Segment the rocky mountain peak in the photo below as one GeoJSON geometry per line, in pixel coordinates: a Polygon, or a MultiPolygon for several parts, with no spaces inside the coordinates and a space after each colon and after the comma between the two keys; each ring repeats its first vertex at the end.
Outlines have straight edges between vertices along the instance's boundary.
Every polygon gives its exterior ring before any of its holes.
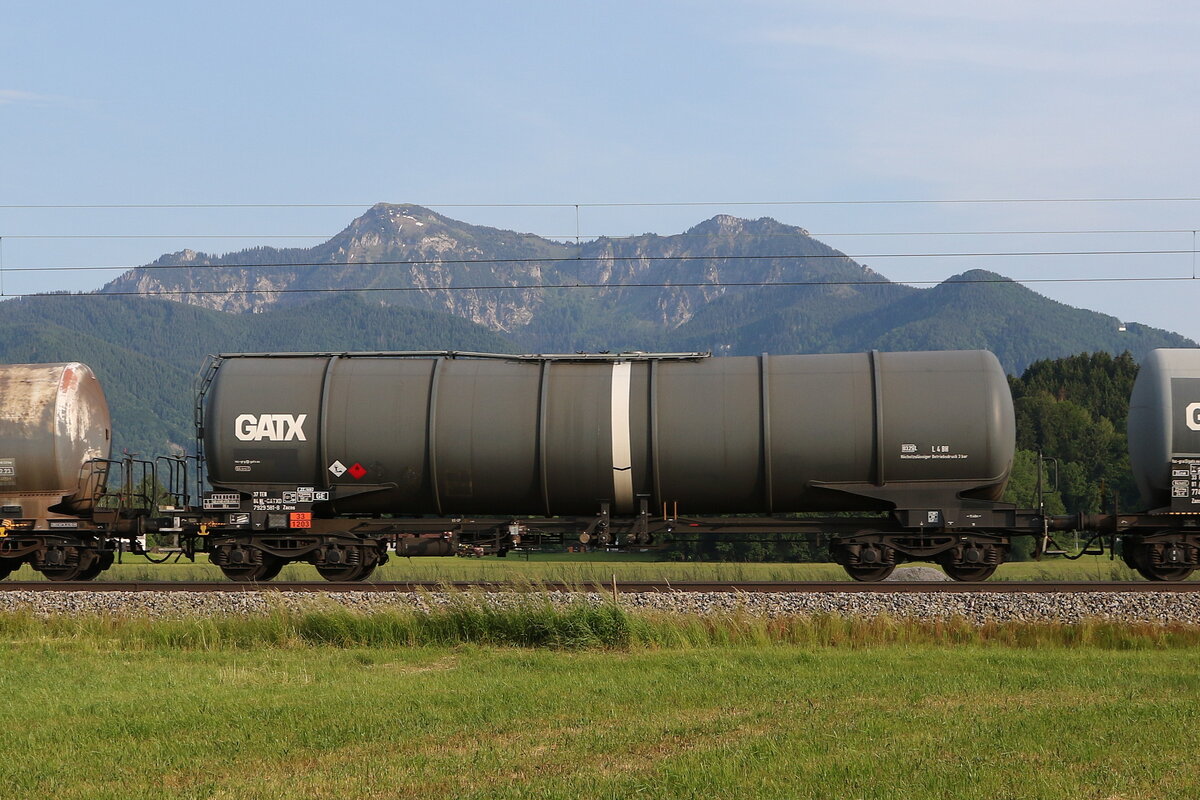
{"type": "Polygon", "coordinates": [[[679,235],[648,234],[621,240],[601,239],[575,246],[537,236],[458,221],[416,204],[376,203],[325,243],[306,249],[255,248],[218,257],[186,250],[159,260],[179,267],[226,263],[231,269],[161,271],[133,270],[108,286],[110,291],[169,292],[200,290],[183,296],[192,303],[227,311],[260,311],[304,301],[312,291],[377,291],[382,302],[450,312],[499,332],[535,331],[574,318],[576,326],[644,326],[650,336],[677,329],[717,299],[754,290],[755,281],[776,282],[837,278],[862,279],[863,268],[811,238],[805,230],[765,217],[753,221],[721,213],[679,235]],[[578,301],[584,294],[540,287],[586,286],[596,291],[584,313],[578,301]]]}
{"type": "Polygon", "coordinates": [[[174,253],[165,254],[156,259],[150,265],[180,265],[192,263],[205,263],[214,257],[209,254],[189,249],[185,249],[174,253]]]}
{"type": "MultiPolygon", "coordinates": [[[[289,312],[330,292],[369,299],[372,305],[409,306],[424,313],[445,312],[509,336],[526,353],[624,348],[752,353],[991,346],[1012,369],[1053,353],[1132,346],[1130,329],[1119,334],[1114,319],[1053,302],[987,271],[967,271],[927,290],[896,284],[799,228],[766,217],[750,220],[722,213],[681,233],[600,239],[575,244],[455,220],[418,205],[378,203],[328,241],[310,248],[252,248],[219,256],[187,249],[161,258],[152,266],[171,265],[180,269],[133,269],[102,290],[125,294],[165,294],[191,304],[229,312],[289,312]]],[[[1148,330],[1142,345],[1192,345],[1181,337],[1148,330]]]]}
{"type": "Polygon", "coordinates": [[[425,237],[433,230],[447,227],[447,219],[419,205],[378,203],[350,223],[335,239],[346,236],[357,237],[373,234],[380,237],[402,241],[415,241],[425,237]]]}
{"type": "Polygon", "coordinates": [[[719,214],[696,225],[686,231],[684,235],[697,236],[728,236],[740,234],[744,231],[748,220],[729,215],[719,214]]]}
{"type": "Polygon", "coordinates": [[[462,225],[417,205],[379,203],[351,222],[345,229],[319,248],[329,261],[372,261],[383,257],[436,259],[450,253],[460,256],[464,254],[462,225]]]}
{"type": "Polygon", "coordinates": [[[722,214],[704,221],[686,231],[684,236],[707,236],[717,238],[726,238],[742,236],[783,235],[788,234],[803,237],[810,237],[808,229],[781,223],[770,217],[763,217],[753,220],[722,214]]]}

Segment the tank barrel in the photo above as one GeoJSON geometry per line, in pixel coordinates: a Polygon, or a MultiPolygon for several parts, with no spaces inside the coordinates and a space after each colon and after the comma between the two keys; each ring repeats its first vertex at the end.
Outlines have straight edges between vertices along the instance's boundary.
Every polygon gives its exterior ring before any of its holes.
{"type": "Polygon", "coordinates": [[[696,513],[776,513],[818,511],[887,511],[914,490],[939,492],[947,506],[961,497],[999,501],[1013,462],[1015,422],[1006,377],[995,356],[983,350],[705,358],[695,353],[490,357],[468,354],[354,353],[222,356],[206,395],[202,424],[208,474],[215,489],[244,492],[312,486],[343,512],[397,514],[511,514],[548,516],[595,513],[601,501],[610,501],[613,515],[634,514],[640,497],[656,508],[675,503],[696,513]]]}
{"type": "Polygon", "coordinates": [[[65,513],[83,512],[90,507],[94,489],[89,462],[108,458],[111,445],[109,409],[99,382],[90,368],[78,362],[67,363],[0,365],[0,506],[20,506],[24,516],[43,516],[51,507],[65,513]]]}

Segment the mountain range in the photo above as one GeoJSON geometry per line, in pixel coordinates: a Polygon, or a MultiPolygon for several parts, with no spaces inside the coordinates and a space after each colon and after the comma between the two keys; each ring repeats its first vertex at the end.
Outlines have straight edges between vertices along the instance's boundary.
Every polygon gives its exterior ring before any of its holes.
{"type": "Polygon", "coordinates": [[[730,354],[981,347],[994,350],[1008,369],[1017,373],[1034,360],[1086,351],[1141,352],[1160,346],[1191,346],[1190,339],[1137,324],[1122,331],[1116,318],[1060,304],[993,273],[973,269],[928,290],[897,284],[796,228],[768,218],[748,220],[720,214],[680,234],[604,237],[576,244],[456,221],[419,206],[377,204],[328,241],[309,249],[260,247],[219,256],[187,250],[162,257],[109,283],[103,293],[161,293],[198,306],[226,312],[265,311],[309,303],[319,293],[361,293],[375,303],[453,314],[504,336],[519,349],[532,352],[635,349],[702,350],[730,354]]]}
{"type": "Polygon", "coordinates": [[[992,349],[1011,373],[1018,374],[1033,361],[1085,352],[1131,352],[1138,358],[1154,347],[1196,345],[1180,335],[1055,302],[995,273],[972,269],[925,290],[892,282],[797,228],[768,219],[715,216],[680,234],[601,238],[576,244],[461,222],[418,206],[377,204],[331,239],[312,248],[255,248],[218,256],[184,249],[124,274],[94,294],[37,296],[0,303],[0,361],[84,360],[97,370],[108,392],[121,445],[144,452],[161,452],[166,442],[186,448],[190,435],[193,378],[207,353],[244,351],[456,349],[506,352],[645,351],[709,351],[720,355],[972,348],[992,349]]]}

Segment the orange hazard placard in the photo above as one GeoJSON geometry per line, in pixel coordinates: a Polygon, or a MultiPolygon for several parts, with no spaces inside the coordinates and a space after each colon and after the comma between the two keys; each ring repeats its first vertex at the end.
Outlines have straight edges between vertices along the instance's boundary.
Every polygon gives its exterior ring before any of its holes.
{"type": "Polygon", "coordinates": [[[289,527],[294,529],[305,528],[311,528],[312,524],[312,514],[308,512],[294,512],[289,514],[289,527]]]}

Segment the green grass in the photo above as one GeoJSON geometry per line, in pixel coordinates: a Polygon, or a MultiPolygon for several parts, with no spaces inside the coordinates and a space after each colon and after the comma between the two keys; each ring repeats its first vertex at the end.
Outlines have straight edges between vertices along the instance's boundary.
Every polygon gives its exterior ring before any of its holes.
{"type": "Polygon", "coordinates": [[[1107,556],[1085,556],[1075,561],[1070,561],[1063,558],[1048,557],[1039,562],[1014,562],[1001,565],[992,580],[1054,582],[1103,581],[1137,581],[1144,580],[1137,572],[1125,565],[1121,558],[1111,559],[1107,556]]]}
{"type": "Polygon", "coordinates": [[[513,595],[502,606],[479,594],[466,591],[423,609],[401,607],[362,614],[319,598],[310,599],[300,611],[279,605],[268,613],[245,615],[189,616],[155,619],[119,615],[73,614],[39,616],[26,612],[0,613],[0,642],[89,642],[131,650],[166,648],[204,650],[269,647],[302,648],[313,646],[362,647],[485,645],[569,650],[797,645],[852,648],[893,645],[991,645],[1022,648],[1092,646],[1114,649],[1172,649],[1200,647],[1200,625],[1126,623],[1086,620],[1076,623],[970,622],[960,619],[918,620],[905,618],[799,615],[772,618],[740,611],[700,615],[632,610],[611,602],[596,604],[578,600],[556,605],[550,594],[535,592],[513,595]]]}
{"type": "MultiPolygon", "coordinates": [[[[527,560],[519,554],[504,558],[393,558],[373,573],[371,581],[411,580],[424,582],[487,580],[549,581],[579,584],[609,583],[615,575],[619,581],[692,580],[737,581],[818,581],[849,580],[843,568],[833,563],[688,563],[656,561],[654,555],[609,553],[546,553],[533,555],[527,560]]],[[[1141,580],[1119,559],[1088,556],[1074,562],[1055,557],[1038,562],[1016,562],[1002,565],[992,580],[1027,580],[1051,582],[1102,580],[1141,580]]],[[[106,580],[150,581],[165,580],[224,580],[222,573],[202,555],[194,564],[185,560],[157,565],[135,556],[127,556],[103,574],[106,580]]],[[[314,581],[322,580],[312,565],[290,565],[280,573],[279,580],[314,581]]],[[[26,566],[12,573],[10,580],[43,580],[42,576],[26,566]]]]}
{"type": "MultiPolygon", "coordinates": [[[[587,622],[567,608],[556,621],[524,609],[439,629],[460,632],[418,647],[400,615],[362,616],[328,610],[244,620],[173,621],[0,615],[0,720],[5,756],[0,762],[0,797],[7,798],[828,798],[1195,798],[1200,792],[1193,745],[1200,707],[1199,630],[1088,626],[1064,639],[1066,626],[973,626],[880,620],[873,623],[826,619],[757,628],[735,615],[700,625],[662,618],[628,622],[622,642],[610,639],[626,615],[611,608],[587,622]],[[521,640],[538,620],[543,625],[611,632],[582,641],[521,640]],[[485,635],[527,646],[481,645],[485,635]],[[681,625],[673,640],[663,630],[681,625]]],[[[425,616],[453,618],[455,610],[425,616]]]]}

